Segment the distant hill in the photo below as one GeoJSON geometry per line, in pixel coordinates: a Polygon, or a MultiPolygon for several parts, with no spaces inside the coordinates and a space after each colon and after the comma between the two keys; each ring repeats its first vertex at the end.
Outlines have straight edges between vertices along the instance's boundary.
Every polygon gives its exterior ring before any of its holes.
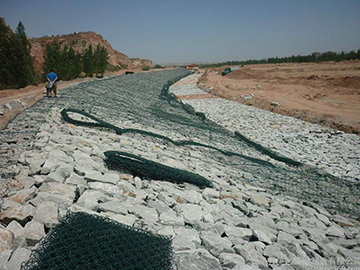
{"type": "Polygon", "coordinates": [[[139,68],[147,66],[152,68],[153,66],[152,61],[145,59],[131,59],[126,55],[112,48],[112,47],[101,35],[94,32],[82,32],[67,35],[47,37],[35,38],[30,39],[31,46],[31,54],[34,58],[34,67],[37,72],[42,72],[44,63],[44,55],[45,49],[47,44],[58,44],[62,48],[66,46],[72,47],[76,51],[82,54],[91,44],[94,50],[98,44],[106,48],[108,52],[109,56],[108,61],[110,65],[114,67],[118,67],[122,69],[128,69],[139,68]]]}

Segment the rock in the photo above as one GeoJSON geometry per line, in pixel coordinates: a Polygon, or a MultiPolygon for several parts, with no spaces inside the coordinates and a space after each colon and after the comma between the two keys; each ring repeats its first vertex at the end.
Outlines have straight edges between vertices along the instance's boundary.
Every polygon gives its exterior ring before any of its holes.
{"type": "Polygon", "coordinates": [[[119,175],[114,173],[109,173],[101,174],[101,173],[97,171],[93,171],[89,173],[87,173],[85,174],[84,179],[87,181],[95,181],[99,182],[108,183],[116,185],[118,183],[119,179],[119,175]]]}
{"type": "Polygon", "coordinates": [[[10,103],[5,103],[4,106],[6,108],[9,110],[12,110],[12,105],[11,107],[10,103]]]}
{"type": "Polygon", "coordinates": [[[170,209],[170,210],[167,211],[160,214],[159,221],[161,223],[168,225],[174,225],[183,226],[185,225],[184,218],[182,217],[178,217],[174,211],[170,209]]]}
{"type": "Polygon", "coordinates": [[[82,177],[74,173],[75,174],[70,175],[70,177],[66,179],[65,183],[67,184],[76,185],[76,186],[78,185],[87,186],[87,184],[86,180],[82,177]]]}
{"type": "Polygon", "coordinates": [[[196,245],[186,237],[178,235],[173,238],[172,245],[175,253],[176,252],[188,250],[194,250],[196,249],[196,245]]]}
{"type": "Polygon", "coordinates": [[[223,253],[219,256],[219,260],[222,266],[225,267],[232,269],[236,266],[238,267],[244,265],[245,265],[245,261],[240,255],[236,254],[227,253],[223,253]]]}
{"type": "Polygon", "coordinates": [[[176,192],[175,195],[179,194],[179,197],[177,198],[181,198],[183,199],[187,202],[191,204],[199,204],[203,199],[202,194],[194,190],[188,190],[186,191],[181,193],[177,191],[174,192],[176,192]]]}
{"type": "Polygon", "coordinates": [[[26,240],[27,245],[29,246],[33,246],[37,244],[40,240],[41,239],[46,236],[44,228],[44,225],[34,220],[28,223],[27,223],[24,229],[24,233],[23,235],[26,240]]]}
{"type": "Polygon", "coordinates": [[[233,207],[239,210],[246,215],[248,215],[250,212],[245,202],[243,201],[237,200],[232,202],[233,207]]]}
{"type": "Polygon", "coordinates": [[[250,202],[257,205],[262,206],[269,207],[269,200],[266,198],[254,195],[252,195],[250,199],[250,202]]]}
{"type": "Polygon", "coordinates": [[[12,231],[0,228],[0,253],[9,249],[14,240],[14,234],[12,231]]]}
{"type": "Polygon", "coordinates": [[[133,205],[135,206],[130,206],[128,209],[129,212],[150,222],[157,222],[158,220],[158,215],[155,209],[140,205],[133,205]]]}
{"type": "Polygon", "coordinates": [[[167,194],[159,193],[159,195],[157,197],[158,199],[167,205],[167,206],[172,207],[177,204],[176,200],[171,197],[166,195],[167,194]]]}
{"type": "Polygon", "coordinates": [[[152,208],[154,208],[160,213],[162,213],[172,210],[170,207],[163,202],[158,200],[154,200],[156,201],[148,201],[148,206],[152,208]]]}
{"type": "Polygon", "coordinates": [[[137,220],[137,218],[136,216],[127,214],[125,217],[125,215],[117,214],[110,214],[112,215],[108,215],[107,217],[114,220],[118,222],[129,226],[133,226],[137,220]]]}
{"type": "Polygon", "coordinates": [[[207,200],[209,200],[213,198],[219,198],[220,194],[219,191],[214,190],[216,189],[209,188],[205,188],[203,192],[203,197],[207,200]]]}
{"type": "Polygon", "coordinates": [[[236,245],[234,248],[235,252],[245,259],[246,264],[249,264],[254,267],[267,267],[268,265],[267,260],[262,256],[262,252],[257,250],[253,244],[251,243],[245,243],[242,245],[236,245]]]}
{"type": "Polygon", "coordinates": [[[58,207],[57,203],[44,201],[39,204],[37,208],[33,219],[43,224],[48,228],[52,228],[53,227],[57,224],[58,220],[58,207]]]}
{"type": "Polygon", "coordinates": [[[108,201],[111,199],[103,193],[99,191],[93,190],[86,190],[80,197],[76,204],[77,205],[86,208],[90,210],[96,211],[98,208],[99,203],[103,203],[108,201]]]}
{"type": "Polygon", "coordinates": [[[60,194],[44,192],[39,192],[37,196],[29,202],[33,205],[36,206],[38,206],[40,202],[46,201],[50,201],[56,203],[61,209],[65,209],[69,207],[73,204],[73,200],[70,198],[60,194]]]}
{"type": "Polygon", "coordinates": [[[194,243],[197,248],[200,247],[201,243],[201,241],[198,232],[194,229],[187,228],[183,227],[174,227],[174,231],[176,235],[180,236],[187,239],[187,242],[191,242],[194,243]]]}
{"type": "Polygon", "coordinates": [[[52,160],[57,163],[59,164],[64,163],[73,163],[73,158],[69,156],[63,151],[59,149],[54,149],[56,150],[52,150],[48,153],[47,160],[52,160]]]}
{"type": "Polygon", "coordinates": [[[66,180],[65,179],[64,175],[60,173],[57,171],[51,173],[46,176],[44,182],[57,182],[62,183],[66,180]]]}
{"type": "MultiPolygon", "coordinates": [[[[5,250],[7,251],[0,252],[0,266],[6,265],[4,264],[9,260],[12,253],[12,250],[5,250]]],[[[0,268],[0,269],[4,269],[2,268],[0,268]]]]}
{"type": "Polygon", "coordinates": [[[125,192],[132,193],[136,193],[136,190],[134,186],[128,182],[124,181],[119,181],[119,184],[118,182],[117,187],[121,190],[119,191],[123,193],[125,192]]]}
{"type": "Polygon", "coordinates": [[[55,171],[60,165],[58,161],[49,159],[47,159],[42,167],[40,171],[40,174],[46,175],[50,173],[55,171]]]}
{"type": "Polygon", "coordinates": [[[18,205],[10,208],[0,213],[0,222],[1,222],[5,224],[9,224],[12,220],[14,220],[18,221],[21,225],[25,225],[31,218],[34,215],[35,211],[35,207],[29,204],[23,205],[18,205]]]}
{"type": "Polygon", "coordinates": [[[265,244],[270,245],[272,242],[268,235],[267,234],[260,230],[254,230],[254,235],[257,239],[265,244]]]}
{"type": "Polygon", "coordinates": [[[5,264],[3,267],[4,270],[16,270],[20,269],[22,263],[28,260],[30,256],[31,252],[31,251],[25,248],[18,248],[12,255],[9,261],[5,263],[5,264]]]}
{"type": "Polygon", "coordinates": [[[210,223],[213,224],[214,222],[214,218],[212,214],[211,213],[207,213],[203,215],[202,221],[206,223],[210,223]]]}
{"type": "Polygon", "coordinates": [[[230,238],[234,237],[235,238],[239,238],[249,241],[253,233],[251,229],[243,228],[232,226],[225,226],[224,231],[225,229],[225,234],[230,238]]]}
{"type": "Polygon", "coordinates": [[[27,203],[26,202],[34,197],[35,197],[37,191],[36,187],[32,187],[29,189],[24,189],[20,191],[16,192],[12,192],[10,193],[8,198],[6,199],[10,200],[23,204],[27,203]]]}
{"type": "Polygon", "coordinates": [[[264,256],[269,257],[273,257],[277,259],[279,264],[290,263],[291,261],[289,252],[283,247],[279,244],[273,244],[275,245],[270,245],[265,248],[263,254],[264,256]]]}
{"type": "Polygon", "coordinates": [[[203,213],[201,208],[199,205],[189,204],[181,204],[177,206],[176,205],[176,209],[178,213],[178,214],[184,218],[185,222],[193,225],[200,221],[202,219],[203,213]]]}
{"type": "Polygon", "coordinates": [[[142,187],[142,181],[139,177],[135,177],[134,180],[135,187],[138,189],[141,189],[142,187]]]}
{"type": "Polygon", "coordinates": [[[235,252],[232,248],[232,242],[226,238],[222,238],[220,235],[210,232],[203,231],[201,236],[203,244],[210,252],[210,253],[216,257],[219,257],[221,253],[235,253],[235,252]]]}
{"type": "Polygon", "coordinates": [[[5,229],[10,231],[14,234],[14,238],[17,238],[22,236],[24,232],[24,228],[16,221],[14,220],[9,223],[10,224],[6,227],[7,228],[5,229]]]}
{"type": "Polygon", "coordinates": [[[334,237],[344,238],[345,236],[343,229],[339,226],[332,225],[334,226],[329,227],[326,231],[325,235],[327,236],[334,237]]]}
{"type": "Polygon", "coordinates": [[[111,212],[115,213],[116,214],[120,214],[127,215],[128,213],[127,207],[126,204],[122,204],[121,201],[115,200],[111,200],[113,201],[108,201],[104,203],[100,203],[98,208],[100,211],[111,212]]]}
{"type": "Polygon", "coordinates": [[[231,269],[234,270],[256,270],[260,269],[256,267],[256,268],[249,265],[245,265],[241,266],[236,266],[233,268],[231,269]]]}
{"type": "Polygon", "coordinates": [[[296,242],[296,241],[295,237],[285,232],[281,231],[280,231],[277,238],[277,242],[280,244],[288,244],[296,242]]]}
{"type": "Polygon", "coordinates": [[[122,195],[120,192],[119,188],[115,185],[106,183],[98,182],[89,182],[88,185],[90,189],[96,190],[100,191],[109,196],[114,196],[115,198],[118,193],[118,195],[122,195]]]}
{"type": "Polygon", "coordinates": [[[180,252],[175,255],[175,262],[177,269],[178,270],[221,270],[221,266],[219,261],[208,252],[207,250],[203,249],[196,249],[198,250],[194,250],[184,251],[180,252]]]}
{"type": "Polygon", "coordinates": [[[37,156],[31,157],[26,157],[25,160],[26,164],[28,165],[30,170],[29,175],[33,175],[39,173],[41,169],[41,166],[45,163],[45,159],[42,156],[38,155],[37,156]]]}
{"type": "Polygon", "coordinates": [[[42,184],[42,185],[39,189],[40,192],[46,192],[52,194],[59,194],[65,196],[71,200],[74,201],[76,194],[76,187],[71,185],[66,184],[57,182],[46,182],[42,184]]]}

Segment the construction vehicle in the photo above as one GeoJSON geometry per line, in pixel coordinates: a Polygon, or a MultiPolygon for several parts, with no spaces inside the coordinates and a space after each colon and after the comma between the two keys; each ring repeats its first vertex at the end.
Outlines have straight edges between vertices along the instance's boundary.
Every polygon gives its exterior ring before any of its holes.
{"type": "Polygon", "coordinates": [[[240,70],[240,66],[235,66],[233,67],[229,67],[224,70],[221,74],[223,75],[221,76],[225,76],[229,74],[233,71],[240,70]]]}

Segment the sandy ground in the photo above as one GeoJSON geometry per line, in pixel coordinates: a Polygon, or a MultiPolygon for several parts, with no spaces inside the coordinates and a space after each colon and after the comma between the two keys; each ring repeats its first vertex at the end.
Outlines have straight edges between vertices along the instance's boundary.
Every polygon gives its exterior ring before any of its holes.
{"type": "Polygon", "coordinates": [[[337,63],[331,62],[322,63],[288,64],[248,65],[226,76],[221,76],[221,71],[225,68],[211,69],[206,69],[204,76],[199,84],[201,88],[206,89],[213,95],[237,101],[249,105],[264,109],[285,115],[289,115],[303,120],[355,134],[360,135],[360,61],[345,61],[337,63]],[[250,99],[246,99],[251,94],[255,95],[250,99]]]}
{"type": "MultiPolygon", "coordinates": [[[[46,93],[45,86],[45,82],[36,86],[31,85],[24,88],[16,89],[0,90],[0,130],[4,129],[8,123],[25,109],[33,105],[37,101],[42,98],[43,98],[46,93]]],[[[66,88],[80,83],[89,81],[97,79],[95,78],[78,78],[71,81],[59,81],[57,85],[58,91],[61,92],[61,90],[66,88]]],[[[108,72],[103,75],[106,77],[110,77],[124,74],[127,70],[121,70],[116,72],[108,72]]],[[[140,69],[130,70],[136,73],[149,72],[149,71],[144,71],[140,69]]],[[[150,71],[164,70],[165,69],[154,69],[150,71]]]]}

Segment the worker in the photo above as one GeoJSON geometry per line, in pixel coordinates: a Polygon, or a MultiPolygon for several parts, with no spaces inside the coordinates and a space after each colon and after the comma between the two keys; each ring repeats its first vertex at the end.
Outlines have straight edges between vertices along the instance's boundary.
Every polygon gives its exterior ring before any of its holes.
{"type": "Polygon", "coordinates": [[[57,97],[57,92],[56,81],[58,80],[58,76],[57,75],[53,69],[51,69],[49,74],[47,74],[47,79],[48,81],[46,85],[46,91],[47,91],[46,95],[47,97],[51,97],[52,96],[51,92],[53,91],[54,93],[54,97],[57,97]]]}

